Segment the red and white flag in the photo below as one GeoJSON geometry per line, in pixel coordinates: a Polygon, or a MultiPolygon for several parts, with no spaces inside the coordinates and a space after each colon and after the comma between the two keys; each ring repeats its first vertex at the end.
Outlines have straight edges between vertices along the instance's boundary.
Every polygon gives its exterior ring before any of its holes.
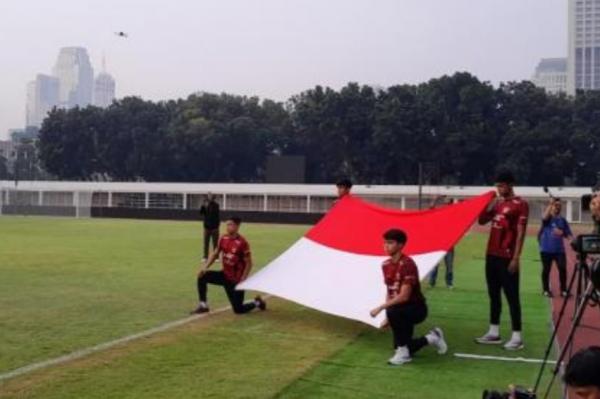
{"type": "Polygon", "coordinates": [[[400,228],[406,232],[408,239],[404,252],[412,257],[418,266],[420,278],[424,278],[453,246],[460,240],[494,196],[493,191],[453,205],[422,211],[403,211],[385,208],[367,202],[357,197],[349,195],[340,200],[325,217],[279,257],[242,283],[238,285],[238,289],[253,290],[272,294],[324,312],[356,320],[379,327],[385,317],[382,312],[376,319],[370,316],[369,311],[384,302],[386,291],[380,266],[386,257],[383,251],[383,233],[390,228],[400,228]]]}

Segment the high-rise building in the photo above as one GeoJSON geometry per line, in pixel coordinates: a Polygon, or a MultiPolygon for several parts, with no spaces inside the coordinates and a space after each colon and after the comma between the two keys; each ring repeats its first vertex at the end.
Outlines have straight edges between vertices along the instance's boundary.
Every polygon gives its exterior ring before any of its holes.
{"type": "Polygon", "coordinates": [[[26,126],[31,126],[40,127],[44,119],[52,108],[58,105],[59,93],[59,82],[57,78],[48,75],[38,74],[35,80],[28,83],[27,88],[26,117],[26,126]]]}
{"type": "Polygon", "coordinates": [[[15,142],[10,140],[6,141],[0,140],[0,163],[3,163],[3,165],[0,165],[0,174],[4,165],[9,173],[12,173],[14,169],[14,165],[16,161],[17,155],[17,147],[19,145],[15,142]]]}
{"type": "Polygon", "coordinates": [[[103,57],[102,64],[102,70],[96,77],[94,83],[94,94],[93,99],[94,105],[100,107],[105,108],[109,106],[113,101],[115,97],[115,81],[111,75],[106,72],[105,61],[103,57]]]}
{"type": "Polygon", "coordinates": [[[600,89],[600,0],[568,0],[568,67],[567,90],[568,94],[575,94],[576,89],[600,89]]]}
{"type": "Polygon", "coordinates": [[[93,69],[86,49],[81,47],[65,47],[60,49],[59,55],[53,71],[54,75],[60,80],[59,97],[59,102],[61,107],[71,108],[77,106],[84,107],[92,103],[94,76],[93,69]]]}
{"type": "Polygon", "coordinates": [[[37,135],[37,131],[50,110],[55,106],[63,108],[84,107],[93,104],[100,107],[108,107],[115,98],[115,81],[111,75],[107,73],[103,62],[102,71],[94,80],[94,72],[86,49],[81,47],[65,47],[60,49],[57,61],[53,69],[53,76],[38,74],[35,79],[27,84],[26,109],[26,127],[31,129],[27,131],[26,137],[37,135]]]}
{"type": "Polygon", "coordinates": [[[536,86],[544,88],[548,93],[555,94],[563,92],[566,92],[567,86],[567,58],[545,58],[540,60],[533,76],[532,81],[536,86]]]}

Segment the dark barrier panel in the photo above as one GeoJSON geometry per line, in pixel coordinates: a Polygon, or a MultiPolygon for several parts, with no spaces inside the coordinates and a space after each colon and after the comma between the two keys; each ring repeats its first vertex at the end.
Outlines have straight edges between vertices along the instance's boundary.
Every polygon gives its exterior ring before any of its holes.
{"type": "Polygon", "coordinates": [[[21,215],[44,216],[55,216],[76,217],[76,207],[56,206],[40,206],[18,205],[2,205],[2,214],[7,215],[21,215]]]}
{"type": "MultiPolygon", "coordinates": [[[[201,216],[198,210],[168,209],[121,208],[115,207],[93,207],[91,210],[91,217],[120,218],[147,219],[172,220],[201,220],[201,216]]],[[[311,225],[316,223],[322,218],[323,214],[305,213],[294,213],[247,211],[221,211],[221,216],[222,220],[232,215],[236,215],[242,218],[244,222],[263,223],[296,224],[307,224],[311,225]]]]}

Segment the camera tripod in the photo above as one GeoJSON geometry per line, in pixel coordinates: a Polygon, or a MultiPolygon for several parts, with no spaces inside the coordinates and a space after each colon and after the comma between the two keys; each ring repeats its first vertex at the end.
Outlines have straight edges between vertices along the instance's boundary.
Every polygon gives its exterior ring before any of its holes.
{"type": "Polygon", "coordinates": [[[587,262],[587,254],[581,252],[577,254],[577,260],[575,271],[572,275],[568,286],[567,295],[564,297],[554,330],[547,347],[543,361],[532,392],[535,394],[538,392],[545,367],[548,362],[559,328],[563,320],[567,306],[568,301],[575,283],[577,283],[574,310],[570,328],[565,343],[561,349],[556,365],[552,372],[552,377],[543,398],[547,398],[559,372],[566,355],[572,351],[575,333],[580,324],[586,309],[589,304],[600,304],[600,298],[597,290],[590,278],[590,268],[587,262]]]}

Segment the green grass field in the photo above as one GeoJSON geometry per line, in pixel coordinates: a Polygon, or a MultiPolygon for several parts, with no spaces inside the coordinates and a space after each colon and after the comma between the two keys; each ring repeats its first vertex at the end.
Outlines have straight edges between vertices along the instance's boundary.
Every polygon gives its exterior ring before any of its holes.
{"type": "MultiPolygon", "coordinates": [[[[426,347],[410,365],[394,368],[384,363],[391,354],[391,333],[324,314],[278,299],[271,299],[269,312],[238,316],[226,311],[180,327],[68,363],[0,382],[0,398],[371,398],[375,397],[434,398],[479,397],[483,387],[502,389],[511,382],[532,385],[538,365],[459,359],[452,356],[455,352],[516,357],[496,347],[480,347],[471,341],[487,327],[487,302],[483,273],[484,235],[471,234],[458,246],[456,264],[456,288],[451,292],[442,287],[426,291],[431,314],[417,332],[425,332],[434,324],[445,328],[450,347],[449,355],[439,356],[426,347]]],[[[201,229],[197,223],[120,220],[4,217],[0,219],[0,373],[127,335],[183,317],[196,303],[195,278],[201,245],[201,229]]],[[[549,304],[539,293],[539,264],[534,241],[528,241],[523,261],[522,294],[526,348],[518,356],[542,358],[549,333],[549,304]]],[[[250,242],[258,268],[263,266],[303,234],[307,227],[274,225],[244,225],[243,229],[250,242]]],[[[217,287],[208,292],[213,309],[227,304],[225,296],[217,287]]],[[[508,312],[504,312],[503,333],[508,336],[508,312]]]]}

